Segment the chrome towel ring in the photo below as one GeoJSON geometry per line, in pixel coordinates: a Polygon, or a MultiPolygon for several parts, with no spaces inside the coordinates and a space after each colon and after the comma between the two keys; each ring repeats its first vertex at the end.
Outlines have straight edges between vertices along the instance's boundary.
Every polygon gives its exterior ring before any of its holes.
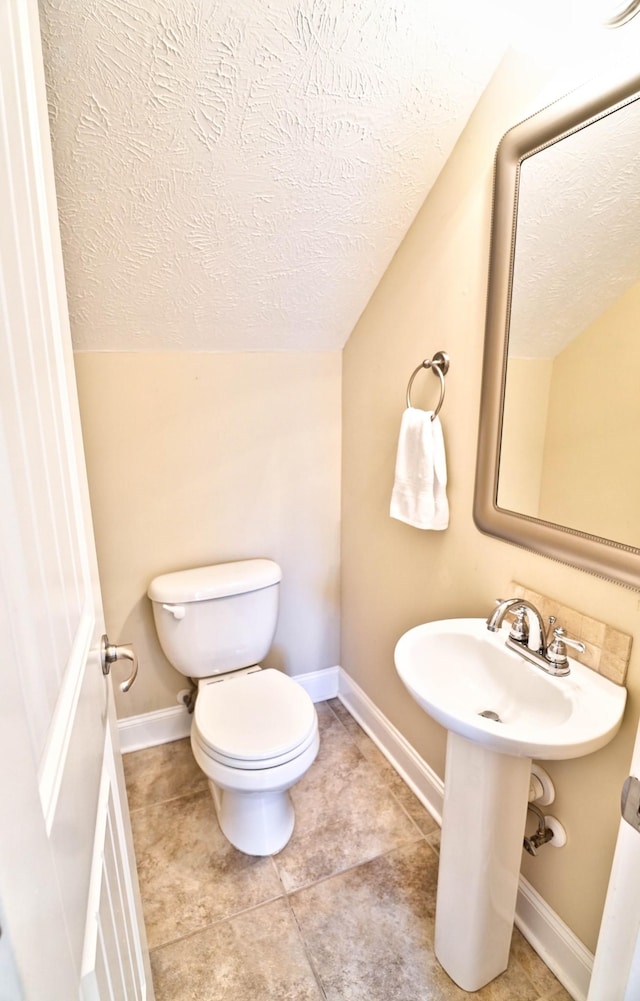
{"type": "Polygon", "coordinates": [[[450,357],[443,351],[438,351],[432,359],[425,359],[414,371],[411,376],[407,387],[406,402],[407,409],[412,407],[410,394],[413,382],[417,374],[423,369],[430,369],[440,378],[440,397],[437,405],[434,410],[431,420],[433,421],[438,414],[444,401],[445,395],[445,376],[449,369],[450,365],[450,357]]]}

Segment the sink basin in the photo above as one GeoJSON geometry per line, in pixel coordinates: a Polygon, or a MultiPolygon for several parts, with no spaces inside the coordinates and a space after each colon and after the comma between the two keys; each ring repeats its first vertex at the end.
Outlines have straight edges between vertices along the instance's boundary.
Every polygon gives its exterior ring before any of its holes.
{"type": "Polygon", "coordinates": [[[484,619],[469,618],[436,621],[417,626],[402,636],[395,649],[395,661],[398,674],[413,697],[427,713],[450,731],[502,754],[533,758],[558,760],[582,756],[600,748],[610,741],[619,728],[626,700],[626,690],[571,659],[571,673],[563,677],[553,677],[505,647],[506,632],[490,633],[484,619]],[[499,719],[488,718],[481,713],[490,713],[499,719]]]}
{"type": "Polygon", "coordinates": [[[419,625],[403,635],[394,650],[397,672],[412,696],[425,711],[448,730],[434,943],[435,955],[454,982],[468,992],[477,991],[507,968],[517,900],[524,831],[529,801],[532,759],[566,759],[589,754],[608,743],[620,727],[627,691],[572,660],[570,675],[554,677],[504,646],[507,632],[489,633],[484,619],[451,619],[419,625]]]}

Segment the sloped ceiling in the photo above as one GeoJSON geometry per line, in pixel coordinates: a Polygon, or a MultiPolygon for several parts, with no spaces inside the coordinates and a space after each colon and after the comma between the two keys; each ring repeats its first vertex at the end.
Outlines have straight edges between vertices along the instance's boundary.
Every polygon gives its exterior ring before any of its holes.
{"type": "Polygon", "coordinates": [[[66,0],[41,0],[41,19],[60,214],[74,345],[79,350],[317,351],[341,349],[457,139],[505,47],[504,4],[432,0],[66,0]]]}

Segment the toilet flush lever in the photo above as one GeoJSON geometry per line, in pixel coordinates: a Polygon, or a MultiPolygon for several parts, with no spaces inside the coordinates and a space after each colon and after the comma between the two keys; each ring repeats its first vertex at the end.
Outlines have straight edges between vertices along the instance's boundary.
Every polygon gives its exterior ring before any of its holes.
{"type": "Polygon", "coordinates": [[[138,660],[131,644],[126,644],[117,646],[110,644],[106,634],[101,637],[100,651],[102,672],[105,676],[109,674],[111,666],[115,661],[122,659],[131,661],[132,667],[130,676],[123,682],[119,686],[123,693],[128,692],[136,679],[138,671],[138,660]]]}
{"type": "Polygon", "coordinates": [[[163,604],[162,608],[166,610],[172,614],[176,620],[182,620],[185,616],[185,610],[184,606],[180,605],[163,604]]]}

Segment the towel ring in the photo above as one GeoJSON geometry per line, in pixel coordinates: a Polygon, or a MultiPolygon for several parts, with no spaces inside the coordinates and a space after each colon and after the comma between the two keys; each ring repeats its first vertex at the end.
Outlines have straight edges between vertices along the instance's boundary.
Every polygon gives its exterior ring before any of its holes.
{"type": "Polygon", "coordinates": [[[444,401],[445,395],[445,376],[449,369],[450,363],[449,357],[444,351],[439,351],[434,355],[433,359],[425,359],[414,371],[411,376],[407,388],[406,403],[407,409],[412,407],[410,394],[413,382],[417,374],[423,369],[430,369],[440,378],[440,397],[437,405],[432,415],[431,420],[433,421],[438,414],[444,401]]]}

